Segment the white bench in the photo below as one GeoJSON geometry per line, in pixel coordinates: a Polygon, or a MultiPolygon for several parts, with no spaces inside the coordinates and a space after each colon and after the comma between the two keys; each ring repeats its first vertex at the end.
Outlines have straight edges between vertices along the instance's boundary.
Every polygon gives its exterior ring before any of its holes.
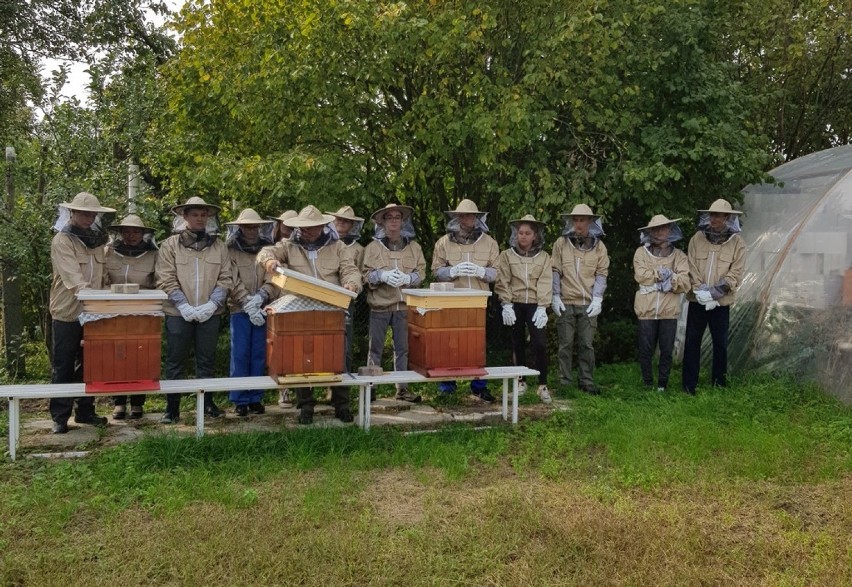
{"type": "MultiPolygon", "coordinates": [[[[472,380],[472,377],[427,378],[414,371],[397,372],[389,372],[379,376],[362,376],[351,374],[342,374],[340,381],[319,381],[313,378],[302,381],[289,381],[285,386],[268,376],[174,380],[162,380],[158,390],[120,391],[113,393],[86,394],[84,383],[54,384],[48,383],[0,386],[0,397],[9,398],[9,452],[11,460],[15,461],[20,437],[20,399],[74,398],[84,396],[145,394],[150,395],[174,393],[196,394],[196,437],[204,436],[204,392],[241,391],[256,389],[273,389],[303,387],[357,386],[359,390],[358,423],[365,431],[370,429],[370,405],[372,390],[376,385],[404,383],[425,383],[452,380],[472,380]]],[[[512,423],[516,425],[518,418],[517,402],[518,392],[517,377],[538,375],[538,371],[522,367],[488,367],[487,374],[476,379],[503,379],[502,413],[504,420],[508,418],[508,382],[512,379],[512,423]]]]}

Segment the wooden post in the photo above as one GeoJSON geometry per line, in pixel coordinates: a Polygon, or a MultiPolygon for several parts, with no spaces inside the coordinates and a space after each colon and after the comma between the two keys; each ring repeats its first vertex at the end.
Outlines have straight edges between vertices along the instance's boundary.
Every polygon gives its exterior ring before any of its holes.
{"type": "MultiPolygon", "coordinates": [[[[25,355],[22,344],[23,326],[23,312],[19,282],[17,278],[14,264],[10,259],[2,258],[0,270],[2,274],[2,294],[3,340],[6,372],[9,378],[20,378],[26,376],[25,355]]],[[[14,167],[16,160],[15,148],[6,146],[6,179],[5,184],[6,190],[6,214],[9,219],[13,218],[15,201],[14,178],[14,167]]],[[[25,234],[20,236],[25,239],[25,234]]]]}

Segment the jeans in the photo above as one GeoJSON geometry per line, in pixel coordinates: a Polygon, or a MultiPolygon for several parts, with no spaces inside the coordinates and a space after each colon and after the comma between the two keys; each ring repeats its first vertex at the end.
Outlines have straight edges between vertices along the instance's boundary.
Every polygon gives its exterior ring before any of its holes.
{"type": "MultiPolygon", "coordinates": [[[[266,372],[266,325],[257,326],[251,323],[249,316],[244,312],[235,312],[230,315],[231,342],[230,363],[230,377],[263,376],[266,372]]],[[[229,392],[229,399],[236,405],[247,405],[251,403],[262,403],[264,390],[233,391],[229,392]]]]}

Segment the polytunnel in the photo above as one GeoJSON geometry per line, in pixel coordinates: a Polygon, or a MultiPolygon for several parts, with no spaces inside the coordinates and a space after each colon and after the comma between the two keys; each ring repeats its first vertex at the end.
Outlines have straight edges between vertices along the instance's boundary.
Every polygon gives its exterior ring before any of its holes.
{"type": "Polygon", "coordinates": [[[748,247],[744,277],[731,316],[729,358],[732,369],[738,372],[758,371],[792,375],[798,379],[818,381],[828,391],[848,404],[852,400],[852,268],[852,146],[842,146],[795,159],[769,172],[778,183],[748,186],[744,191],[744,218],[742,235],[748,247]]]}

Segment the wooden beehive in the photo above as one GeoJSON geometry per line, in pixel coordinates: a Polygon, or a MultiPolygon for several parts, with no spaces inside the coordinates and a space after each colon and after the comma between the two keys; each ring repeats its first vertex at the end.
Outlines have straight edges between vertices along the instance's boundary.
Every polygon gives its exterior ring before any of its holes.
{"type": "MultiPolygon", "coordinates": [[[[160,378],[162,317],[153,316],[118,316],[92,322],[88,322],[83,326],[84,336],[83,353],[84,383],[91,387],[109,387],[109,383],[125,383],[138,382],[144,387],[146,382],[158,382],[160,378]]],[[[89,391],[106,391],[106,389],[92,389],[89,391]]]]}
{"type": "Polygon", "coordinates": [[[140,312],[161,312],[166,293],[158,290],[143,290],[133,294],[118,294],[105,290],[82,290],[77,296],[83,303],[83,312],[113,316],[87,322],[83,325],[83,377],[87,392],[129,391],[136,389],[155,389],[160,377],[162,316],[152,315],[133,315],[140,312]]]}
{"type": "Polygon", "coordinates": [[[485,366],[485,308],[490,292],[475,290],[456,290],[452,292],[436,292],[428,290],[404,290],[409,307],[408,320],[409,368],[426,376],[435,377],[483,375],[485,366]],[[420,315],[416,308],[437,308],[420,315]]]}
{"type": "Polygon", "coordinates": [[[267,319],[267,360],[268,374],[273,378],[285,376],[318,374],[343,373],[345,368],[344,355],[344,311],[302,311],[270,314],[267,319]]]}
{"type": "Polygon", "coordinates": [[[279,268],[276,273],[270,278],[271,282],[286,291],[343,308],[348,308],[351,302],[358,294],[339,286],[287,269],[279,268]]]}

